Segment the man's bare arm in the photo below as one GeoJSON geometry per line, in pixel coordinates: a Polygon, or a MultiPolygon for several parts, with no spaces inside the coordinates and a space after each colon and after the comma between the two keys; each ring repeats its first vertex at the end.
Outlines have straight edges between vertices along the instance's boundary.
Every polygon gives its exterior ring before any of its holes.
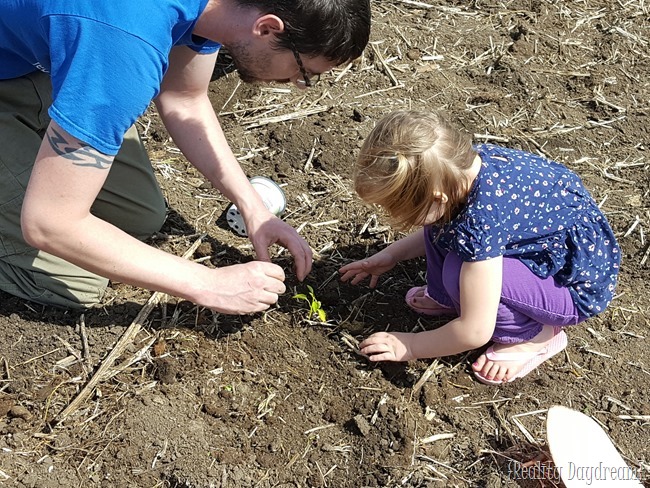
{"type": "Polygon", "coordinates": [[[70,135],[53,121],[49,127],[36,159],[23,204],[21,220],[24,237],[29,244],[107,278],[171,294],[224,313],[246,313],[264,310],[277,301],[278,294],[284,292],[284,275],[280,267],[267,263],[255,262],[214,270],[148,246],[112,225],[92,215],[90,209],[106,179],[113,157],[104,155],[70,135]]]}

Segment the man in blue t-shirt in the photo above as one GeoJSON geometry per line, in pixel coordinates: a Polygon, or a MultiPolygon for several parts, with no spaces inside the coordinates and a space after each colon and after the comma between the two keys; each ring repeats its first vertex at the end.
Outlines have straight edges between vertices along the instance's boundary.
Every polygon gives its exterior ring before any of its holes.
{"type": "Polygon", "coordinates": [[[302,281],[311,270],[312,254],[308,245],[293,228],[269,212],[243,172],[228,145],[206,92],[220,46],[227,48],[243,81],[283,81],[309,88],[315,76],[359,56],[368,42],[370,26],[370,0],[116,0],[9,0],[3,4],[0,20],[0,290],[40,303],[70,307],[85,307],[99,302],[110,279],[172,294],[223,313],[240,314],[266,310],[285,290],[283,269],[269,262],[268,246],[279,242],[293,254],[298,278],[302,281]],[[145,150],[133,125],[153,100],[165,127],[188,160],[240,210],[259,261],[212,269],[152,248],[141,241],[160,229],[166,215],[165,204],[145,150]]]}

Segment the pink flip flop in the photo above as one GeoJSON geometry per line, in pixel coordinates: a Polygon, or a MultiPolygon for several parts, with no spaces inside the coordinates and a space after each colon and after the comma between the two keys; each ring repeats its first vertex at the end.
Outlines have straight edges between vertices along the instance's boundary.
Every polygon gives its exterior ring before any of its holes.
{"type": "Polygon", "coordinates": [[[508,383],[525,376],[544,362],[557,354],[566,348],[568,342],[566,334],[561,328],[555,326],[555,334],[553,338],[544,348],[536,352],[508,353],[495,352],[493,346],[490,346],[485,353],[487,358],[493,361],[527,361],[517,375],[506,381],[497,381],[488,379],[479,373],[474,371],[474,375],[478,381],[490,385],[500,385],[504,383],[508,383]]]}
{"type": "Polygon", "coordinates": [[[456,309],[443,306],[429,296],[426,289],[426,286],[412,287],[407,293],[405,297],[405,300],[408,306],[415,311],[421,314],[429,316],[454,315],[456,314],[456,309]],[[415,295],[421,291],[424,291],[424,294],[427,298],[440,307],[439,309],[420,308],[414,302],[415,295]]]}

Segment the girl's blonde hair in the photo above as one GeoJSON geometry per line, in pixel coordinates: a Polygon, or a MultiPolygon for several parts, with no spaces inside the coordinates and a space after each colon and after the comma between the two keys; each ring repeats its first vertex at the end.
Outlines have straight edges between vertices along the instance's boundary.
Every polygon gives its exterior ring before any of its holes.
{"type": "Polygon", "coordinates": [[[440,113],[405,110],[391,113],[380,120],[365,140],[358,157],[354,173],[355,190],[364,201],[381,206],[388,212],[397,227],[403,230],[422,225],[435,199],[436,192],[446,193],[448,199],[443,217],[437,223],[449,222],[466,199],[470,184],[463,172],[470,168],[476,156],[470,135],[455,128],[440,113]]]}

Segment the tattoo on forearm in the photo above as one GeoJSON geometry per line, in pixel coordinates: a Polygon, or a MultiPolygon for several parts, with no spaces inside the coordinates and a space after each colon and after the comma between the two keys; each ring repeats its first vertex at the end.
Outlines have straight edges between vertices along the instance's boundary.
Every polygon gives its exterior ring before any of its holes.
{"type": "Polygon", "coordinates": [[[104,155],[88,145],[72,145],[59,133],[51,128],[48,132],[47,139],[54,151],[59,155],[69,160],[74,164],[78,166],[93,167],[100,169],[106,169],[110,167],[113,159],[104,155]]]}

